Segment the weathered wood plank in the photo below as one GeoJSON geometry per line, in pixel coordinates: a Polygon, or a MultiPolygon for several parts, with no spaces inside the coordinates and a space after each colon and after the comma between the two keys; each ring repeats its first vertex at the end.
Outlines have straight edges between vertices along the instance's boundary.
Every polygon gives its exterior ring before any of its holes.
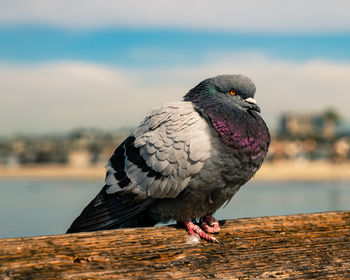
{"type": "Polygon", "coordinates": [[[274,217],[251,218],[226,221],[218,235],[221,244],[212,244],[202,241],[197,244],[191,244],[185,230],[175,226],[116,230],[64,235],[6,239],[0,239],[0,271],[1,279],[94,279],[178,279],[182,278],[201,279],[270,279],[274,278],[281,279],[350,279],[350,211],[344,211],[274,217]]]}

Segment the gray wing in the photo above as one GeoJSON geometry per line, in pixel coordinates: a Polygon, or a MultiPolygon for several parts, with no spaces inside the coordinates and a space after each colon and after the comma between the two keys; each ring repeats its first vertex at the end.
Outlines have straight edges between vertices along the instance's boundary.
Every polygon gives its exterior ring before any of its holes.
{"type": "Polygon", "coordinates": [[[67,232],[90,231],[123,227],[146,226],[154,225],[155,221],[150,220],[145,211],[151,205],[155,199],[176,197],[189,184],[190,178],[199,172],[210,155],[211,147],[207,122],[195,111],[192,104],[188,102],[170,103],[152,111],[151,113],[132,134],[116,149],[107,166],[107,173],[104,187],[75,220],[67,232]]]}
{"type": "Polygon", "coordinates": [[[108,194],[121,193],[132,193],[136,200],[142,200],[150,198],[174,198],[187,186],[192,176],[199,172],[210,155],[211,148],[209,131],[207,122],[198,114],[193,107],[191,102],[177,102],[169,103],[152,111],[150,114],[124,143],[120,145],[110,160],[107,166],[106,185],[109,185],[105,192],[108,194]]]}

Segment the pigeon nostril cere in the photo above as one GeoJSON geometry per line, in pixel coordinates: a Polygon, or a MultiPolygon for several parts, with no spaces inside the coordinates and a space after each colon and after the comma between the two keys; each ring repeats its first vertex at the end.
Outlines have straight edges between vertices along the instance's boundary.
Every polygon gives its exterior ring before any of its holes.
{"type": "Polygon", "coordinates": [[[253,104],[257,104],[256,100],[253,98],[250,97],[244,100],[247,102],[253,104]]]}

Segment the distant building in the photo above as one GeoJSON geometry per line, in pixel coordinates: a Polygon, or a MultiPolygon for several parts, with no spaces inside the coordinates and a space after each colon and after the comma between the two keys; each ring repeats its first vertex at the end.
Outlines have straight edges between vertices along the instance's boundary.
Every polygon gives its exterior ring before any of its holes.
{"type": "Polygon", "coordinates": [[[334,137],[336,133],[336,120],[330,118],[325,114],[299,113],[287,113],[282,115],[279,126],[279,134],[282,136],[295,138],[302,137],[318,137],[325,138],[329,139],[334,137]]]}
{"type": "Polygon", "coordinates": [[[338,126],[337,125],[336,133],[338,137],[346,137],[350,139],[350,123],[343,123],[338,126]]]}
{"type": "Polygon", "coordinates": [[[86,167],[90,165],[91,163],[91,154],[87,151],[72,151],[69,155],[68,164],[75,167],[86,167]]]}
{"type": "Polygon", "coordinates": [[[72,131],[68,134],[56,135],[37,135],[27,136],[23,135],[8,137],[4,137],[0,138],[0,166],[14,167],[18,166],[27,165],[63,164],[78,167],[84,167],[99,164],[104,164],[109,160],[115,149],[130,133],[130,129],[126,128],[110,132],[94,129],[80,129],[72,131]]]}

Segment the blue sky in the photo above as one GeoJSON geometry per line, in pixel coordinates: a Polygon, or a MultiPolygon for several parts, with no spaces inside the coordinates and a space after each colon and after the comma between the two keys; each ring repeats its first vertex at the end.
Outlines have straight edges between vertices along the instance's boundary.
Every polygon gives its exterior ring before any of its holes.
{"type": "Polygon", "coordinates": [[[257,85],[257,98],[269,127],[276,128],[280,114],[287,111],[300,112],[319,112],[330,106],[339,110],[346,120],[350,119],[349,105],[350,71],[350,2],[339,0],[331,1],[317,0],[287,2],[275,0],[220,1],[202,0],[168,2],[159,0],[139,1],[115,1],[21,0],[0,3],[0,119],[7,120],[0,123],[0,134],[64,132],[77,127],[96,127],[107,129],[137,125],[151,108],[166,102],[178,100],[202,79],[224,73],[240,73],[250,76],[257,85]]]}
{"type": "Polygon", "coordinates": [[[0,26],[0,60],[4,62],[17,63],[33,63],[64,60],[77,60],[129,67],[149,67],[199,63],[211,53],[216,52],[259,52],[269,57],[299,61],[314,59],[328,59],[338,61],[350,61],[350,33],[292,34],[272,33],[247,33],[228,31],[185,30],[139,29],[132,29],[106,28],[95,30],[69,30],[46,26],[29,26],[23,25],[11,26],[0,26]]]}

